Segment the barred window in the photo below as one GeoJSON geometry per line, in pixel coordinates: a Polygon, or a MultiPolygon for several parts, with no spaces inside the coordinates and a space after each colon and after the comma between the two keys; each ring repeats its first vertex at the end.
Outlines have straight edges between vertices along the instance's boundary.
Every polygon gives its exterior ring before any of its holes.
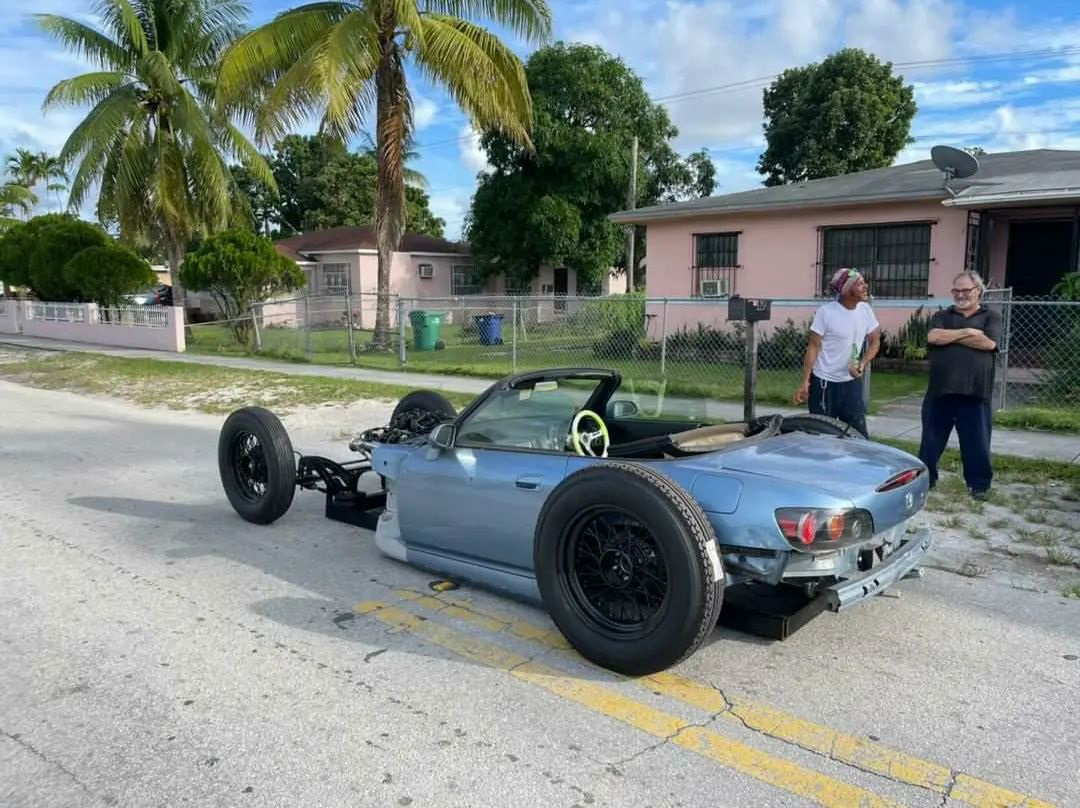
{"type": "Polygon", "coordinates": [[[929,289],[930,240],[930,223],[867,226],[825,228],[823,232],[821,264],[822,268],[821,289],[823,294],[829,294],[828,283],[834,272],[841,268],[856,268],[866,277],[873,295],[885,298],[908,298],[927,297],[929,289]]]}
{"type": "Polygon", "coordinates": [[[321,265],[322,283],[321,293],[328,295],[345,295],[348,291],[348,279],[349,263],[328,263],[321,265]]]}
{"type": "Polygon", "coordinates": [[[734,267],[738,266],[738,233],[708,233],[695,235],[695,266],[699,268],[711,268],[734,267]]]}
{"type": "Polygon", "coordinates": [[[458,296],[476,295],[480,293],[480,285],[475,283],[472,275],[473,267],[468,265],[454,265],[452,268],[452,284],[451,295],[458,296]]]}

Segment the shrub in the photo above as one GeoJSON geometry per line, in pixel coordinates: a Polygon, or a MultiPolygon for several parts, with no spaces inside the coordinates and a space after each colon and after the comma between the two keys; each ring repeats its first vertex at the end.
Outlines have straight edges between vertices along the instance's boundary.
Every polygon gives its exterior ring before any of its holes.
{"type": "Polygon", "coordinates": [[[809,323],[805,322],[800,326],[796,325],[790,317],[785,322],[758,341],[759,367],[771,369],[788,369],[802,367],[809,338],[809,323]]]}
{"type": "Polygon", "coordinates": [[[125,248],[115,245],[89,247],[77,253],[63,266],[63,276],[70,287],[78,289],[82,297],[104,306],[120,306],[125,296],[149,287],[155,282],[156,276],[147,263],[125,248]]]}
{"type": "Polygon", "coordinates": [[[109,243],[109,237],[100,227],[72,217],[61,217],[61,220],[46,224],[38,230],[28,266],[30,285],[38,296],[44,300],[65,301],[83,301],[91,299],[85,292],[80,277],[70,278],[65,273],[65,264],[83,250],[92,247],[103,247],[109,243]]]}
{"type": "Polygon", "coordinates": [[[206,292],[214,298],[227,320],[238,344],[246,344],[250,331],[250,319],[246,316],[252,305],[284,292],[294,291],[303,287],[307,281],[303,272],[294,262],[280,255],[269,240],[245,230],[229,230],[208,237],[197,249],[187,256],[180,272],[181,282],[189,289],[206,292]]]}
{"type": "Polygon", "coordinates": [[[925,312],[921,305],[898,330],[895,338],[883,334],[883,342],[880,355],[887,358],[898,359],[909,361],[926,359],[928,355],[928,344],[927,337],[929,329],[929,321],[931,313],[925,312]]]}

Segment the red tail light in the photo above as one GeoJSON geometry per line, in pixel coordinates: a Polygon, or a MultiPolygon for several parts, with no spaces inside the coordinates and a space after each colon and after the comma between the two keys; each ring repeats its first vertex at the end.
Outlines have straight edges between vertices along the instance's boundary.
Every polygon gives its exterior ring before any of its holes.
{"type": "Polygon", "coordinates": [[[823,549],[843,540],[855,541],[868,538],[873,534],[873,521],[868,511],[860,509],[841,511],[799,508],[785,508],[776,510],[775,517],[781,533],[795,547],[805,547],[812,544],[823,549]]]}
{"type": "Polygon", "coordinates": [[[876,492],[884,492],[896,489],[904,486],[916,479],[923,473],[923,469],[919,468],[915,468],[906,470],[894,476],[876,488],[876,492]]]}

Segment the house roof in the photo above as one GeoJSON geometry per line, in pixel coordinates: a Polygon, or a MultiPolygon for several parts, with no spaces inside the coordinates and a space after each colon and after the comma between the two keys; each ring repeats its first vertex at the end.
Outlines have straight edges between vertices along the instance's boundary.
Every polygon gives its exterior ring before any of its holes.
{"type": "MultiPolygon", "coordinates": [[[[327,252],[377,249],[374,227],[369,225],[357,226],[347,226],[315,231],[280,240],[274,243],[279,252],[294,260],[302,261],[312,254],[327,252]]],[[[399,242],[398,251],[410,253],[435,253],[468,254],[468,245],[418,233],[404,233],[399,242]]]]}
{"type": "Polygon", "coordinates": [[[771,212],[794,208],[833,207],[928,199],[946,200],[947,205],[985,205],[1004,194],[1010,197],[1012,205],[1023,199],[1023,194],[1046,201],[1080,198],[1080,151],[1042,149],[981,155],[978,159],[980,168],[972,178],[952,180],[949,185],[955,197],[944,187],[944,174],[929,160],[827,178],[620,212],[608,217],[615,222],[629,224],[714,214],[771,212]]]}

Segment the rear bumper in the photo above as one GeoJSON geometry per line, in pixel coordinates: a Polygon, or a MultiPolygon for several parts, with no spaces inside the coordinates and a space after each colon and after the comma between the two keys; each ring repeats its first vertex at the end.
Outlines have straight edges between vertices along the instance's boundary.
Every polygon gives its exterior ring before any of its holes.
{"type": "Polygon", "coordinates": [[[844,580],[823,590],[821,595],[825,600],[826,609],[838,612],[879,593],[903,577],[914,568],[927,553],[932,543],[929,529],[922,528],[910,539],[904,542],[879,565],[854,578],[844,580]]]}

